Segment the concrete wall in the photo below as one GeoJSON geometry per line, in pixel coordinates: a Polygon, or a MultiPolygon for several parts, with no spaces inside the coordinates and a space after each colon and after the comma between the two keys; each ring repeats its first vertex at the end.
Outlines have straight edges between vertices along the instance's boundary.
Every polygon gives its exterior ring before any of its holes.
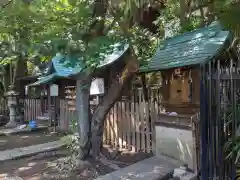
{"type": "Polygon", "coordinates": [[[187,129],[178,129],[175,127],[168,127],[159,125],[155,127],[156,133],[156,155],[165,155],[182,161],[188,164],[188,167],[194,170],[195,168],[195,161],[194,163],[195,157],[195,152],[193,144],[193,138],[192,131],[187,129]]]}

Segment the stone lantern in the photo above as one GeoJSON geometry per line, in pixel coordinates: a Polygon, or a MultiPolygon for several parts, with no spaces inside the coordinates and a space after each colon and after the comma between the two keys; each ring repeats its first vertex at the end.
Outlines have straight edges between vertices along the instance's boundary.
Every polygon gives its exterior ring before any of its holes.
{"type": "Polygon", "coordinates": [[[9,119],[10,119],[8,123],[7,122],[6,127],[16,127],[17,123],[16,121],[17,117],[16,119],[17,114],[16,110],[17,104],[17,96],[20,94],[18,93],[14,90],[14,86],[10,86],[9,89],[9,90],[5,95],[7,98],[8,105],[9,111],[9,117],[10,115],[9,119]]]}

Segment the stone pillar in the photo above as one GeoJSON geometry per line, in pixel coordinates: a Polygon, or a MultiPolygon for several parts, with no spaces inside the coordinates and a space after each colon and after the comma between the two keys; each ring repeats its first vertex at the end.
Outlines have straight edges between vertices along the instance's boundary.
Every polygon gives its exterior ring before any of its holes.
{"type": "Polygon", "coordinates": [[[15,92],[14,88],[12,85],[9,89],[9,90],[6,94],[7,100],[8,100],[9,116],[10,116],[9,119],[10,119],[8,123],[7,122],[6,127],[16,127],[17,125],[17,121],[16,123],[17,117],[17,113],[16,109],[17,105],[17,95],[18,97],[19,93],[15,92]]]}

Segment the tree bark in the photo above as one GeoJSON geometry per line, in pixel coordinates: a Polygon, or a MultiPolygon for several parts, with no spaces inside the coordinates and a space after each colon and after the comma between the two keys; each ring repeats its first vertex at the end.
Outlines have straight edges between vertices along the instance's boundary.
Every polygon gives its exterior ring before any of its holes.
{"type": "Polygon", "coordinates": [[[138,62],[134,52],[132,50],[131,54],[130,59],[125,67],[122,72],[119,80],[115,80],[115,81],[111,86],[108,92],[98,106],[94,113],[92,117],[92,123],[91,127],[92,131],[92,136],[91,140],[92,146],[92,154],[95,158],[99,157],[102,143],[102,139],[104,128],[104,121],[107,114],[114,104],[119,98],[121,95],[123,91],[124,86],[128,81],[132,79],[132,78],[138,70],[138,62]]]}
{"type": "Polygon", "coordinates": [[[18,78],[23,77],[28,75],[27,63],[27,59],[24,59],[21,55],[18,57],[18,61],[17,59],[14,69],[13,82],[11,82],[15,85],[15,89],[18,93],[23,94],[25,93],[25,91],[24,87],[21,87],[20,82],[21,81],[17,80],[18,78]]]}
{"type": "Polygon", "coordinates": [[[187,12],[187,4],[186,0],[180,0],[180,24],[182,28],[184,28],[187,22],[187,16],[186,18],[187,12]]]}
{"type": "Polygon", "coordinates": [[[214,10],[215,9],[214,6],[214,1],[211,2],[213,3],[209,3],[207,7],[209,7],[207,9],[207,13],[208,19],[207,20],[207,24],[211,24],[215,19],[215,15],[214,10]]]}
{"type": "Polygon", "coordinates": [[[79,144],[79,157],[82,161],[83,160],[89,155],[90,147],[90,135],[91,131],[90,130],[91,124],[90,109],[89,104],[90,90],[90,86],[91,80],[89,84],[89,82],[85,82],[82,80],[77,80],[76,89],[76,108],[78,120],[78,124],[79,144]]]}
{"type": "Polygon", "coordinates": [[[3,81],[5,92],[9,90],[8,89],[11,83],[11,77],[10,76],[11,72],[11,68],[10,64],[8,64],[4,66],[4,70],[3,81]]]}

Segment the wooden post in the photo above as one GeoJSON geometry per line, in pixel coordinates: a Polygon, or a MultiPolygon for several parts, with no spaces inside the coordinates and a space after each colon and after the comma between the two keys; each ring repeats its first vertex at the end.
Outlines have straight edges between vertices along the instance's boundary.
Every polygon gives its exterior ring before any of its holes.
{"type": "Polygon", "coordinates": [[[57,105],[56,98],[54,95],[53,100],[53,117],[54,123],[53,121],[54,128],[54,132],[56,132],[56,127],[57,123],[56,125],[57,117],[57,110],[56,112],[57,105]]]}
{"type": "Polygon", "coordinates": [[[50,87],[48,84],[47,89],[47,94],[48,108],[47,106],[48,110],[49,122],[50,125],[51,123],[51,100],[50,91],[50,87]]]}

